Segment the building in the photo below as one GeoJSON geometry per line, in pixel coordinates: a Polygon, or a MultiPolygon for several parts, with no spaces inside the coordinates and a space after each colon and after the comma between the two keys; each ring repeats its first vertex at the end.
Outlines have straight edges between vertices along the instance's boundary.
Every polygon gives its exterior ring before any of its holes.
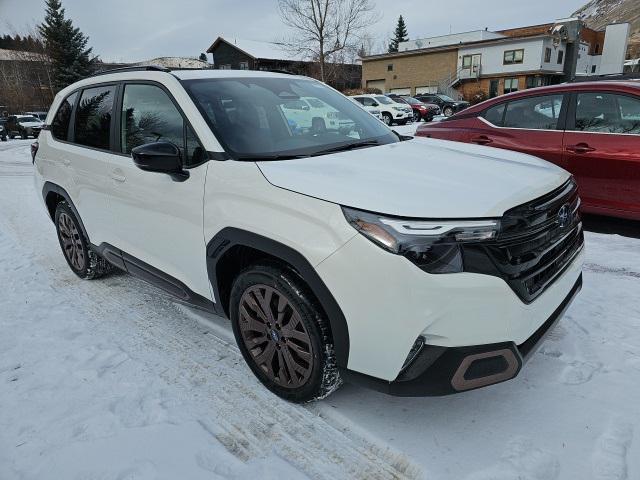
{"type": "Polygon", "coordinates": [[[481,99],[519,90],[571,80],[579,76],[622,73],[629,30],[629,24],[608,25],[604,31],[597,31],[587,28],[582,21],[573,18],[559,20],[553,23],[511,29],[493,32],[482,30],[402,42],[397,53],[376,55],[363,58],[363,87],[376,88],[385,92],[411,94],[440,92],[469,99],[481,99]]]}
{"type": "MultiPolygon", "coordinates": [[[[318,64],[301,56],[291,54],[281,44],[240,39],[226,39],[219,36],[207,50],[213,57],[214,68],[220,69],[282,71],[318,78],[319,74],[318,64]]],[[[326,69],[327,75],[327,83],[340,90],[344,90],[360,87],[362,72],[361,66],[357,64],[342,63],[340,64],[328,64],[326,69]]]]}
{"type": "Polygon", "coordinates": [[[36,111],[47,110],[53,98],[53,89],[51,85],[48,57],[39,53],[24,51],[0,49],[0,102],[1,108],[0,115],[15,113],[21,113],[25,111],[36,111]]]}

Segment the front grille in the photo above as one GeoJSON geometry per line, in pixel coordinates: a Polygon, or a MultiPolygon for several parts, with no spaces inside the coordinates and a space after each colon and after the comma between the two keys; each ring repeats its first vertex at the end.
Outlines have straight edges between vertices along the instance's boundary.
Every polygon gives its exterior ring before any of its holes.
{"type": "Polygon", "coordinates": [[[583,246],[584,238],[579,211],[580,201],[575,183],[572,179],[558,189],[542,197],[507,211],[501,220],[501,230],[494,244],[485,247],[496,268],[514,291],[525,303],[530,303],[546,289],[573,259],[583,246]],[[565,218],[566,213],[570,214],[565,218]]]}

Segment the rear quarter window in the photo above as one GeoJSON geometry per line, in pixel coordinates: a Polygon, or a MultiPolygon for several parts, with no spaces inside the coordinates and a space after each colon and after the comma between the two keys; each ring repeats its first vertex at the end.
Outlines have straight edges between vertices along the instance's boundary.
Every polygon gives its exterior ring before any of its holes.
{"type": "Polygon", "coordinates": [[[75,128],[75,143],[90,147],[108,150],[110,146],[111,118],[113,109],[115,86],[98,86],[100,87],[88,88],[83,91],[77,108],[75,128]]]}
{"type": "Polygon", "coordinates": [[[504,113],[506,105],[506,103],[502,103],[489,108],[485,111],[483,116],[487,121],[496,126],[503,126],[504,113]]]}
{"type": "Polygon", "coordinates": [[[68,139],[69,126],[73,109],[78,93],[76,91],[64,99],[57,111],[51,125],[51,132],[54,138],[65,141],[68,139]]]}

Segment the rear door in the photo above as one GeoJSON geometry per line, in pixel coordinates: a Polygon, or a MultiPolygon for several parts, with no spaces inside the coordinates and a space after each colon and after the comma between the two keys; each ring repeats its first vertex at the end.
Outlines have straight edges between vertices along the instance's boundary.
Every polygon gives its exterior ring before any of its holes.
{"type": "Polygon", "coordinates": [[[577,177],[584,209],[595,213],[612,214],[622,214],[640,219],[640,97],[628,94],[600,91],[592,92],[578,92],[572,95],[571,106],[564,141],[564,150],[568,170],[577,177]]]}
{"type": "Polygon", "coordinates": [[[520,98],[496,105],[486,110],[476,123],[477,128],[468,132],[468,142],[511,150],[533,155],[563,167],[565,166],[563,155],[563,132],[568,102],[568,97],[562,93],[520,98]]]}

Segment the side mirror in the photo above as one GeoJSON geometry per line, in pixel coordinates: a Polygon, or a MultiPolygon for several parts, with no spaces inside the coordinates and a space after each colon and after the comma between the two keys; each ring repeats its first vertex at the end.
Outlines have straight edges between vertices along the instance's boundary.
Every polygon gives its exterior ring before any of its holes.
{"type": "Polygon", "coordinates": [[[162,173],[170,175],[174,181],[183,181],[189,178],[189,172],[183,169],[182,159],[179,148],[174,144],[170,142],[155,142],[141,145],[132,149],[131,154],[135,165],[142,170],[146,171],[162,173]]]}

